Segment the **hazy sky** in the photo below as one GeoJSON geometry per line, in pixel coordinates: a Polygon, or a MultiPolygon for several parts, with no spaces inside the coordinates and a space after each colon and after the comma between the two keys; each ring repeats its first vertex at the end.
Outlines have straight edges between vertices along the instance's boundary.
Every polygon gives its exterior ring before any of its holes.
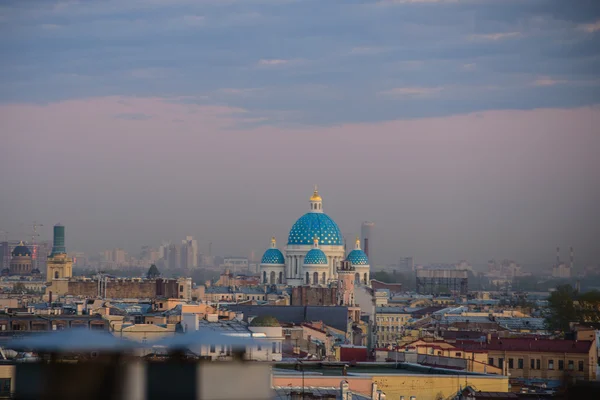
{"type": "Polygon", "coordinates": [[[398,0],[394,1],[252,0],[181,0],[45,1],[5,1],[0,4],[0,226],[13,239],[24,239],[33,219],[45,223],[42,239],[51,239],[51,225],[59,221],[67,226],[67,249],[94,252],[120,246],[135,254],[142,245],[158,245],[161,240],[179,240],[190,233],[199,239],[202,252],[211,240],[216,254],[262,253],[273,234],[282,248],[292,223],[306,211],[313,185],[318,183],[326,211],[352,240],[363,220],[376,222],[376,262],[395,262],[399,257],[414,256],[417,262],[485,261],[490,258],[513,258],[525,264],[551,264],[558,244],[565,258],[571,244],[580,263],[600,263],[600,5],[597,1],[531,0],[398,0]]]}

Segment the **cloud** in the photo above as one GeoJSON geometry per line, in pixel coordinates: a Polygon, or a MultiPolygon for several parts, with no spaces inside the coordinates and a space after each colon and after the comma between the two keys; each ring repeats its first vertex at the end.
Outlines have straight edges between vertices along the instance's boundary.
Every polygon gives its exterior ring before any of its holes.
{"type": "Polygon", "coordinates": [[[466,71],[473,71],[477,69],[477,67],[476,63],[466,63],[468,64],[463,64],[461,68],[466,71]]]}
{"type": "Polygon", "coordinates": [[[185,24],[189,26],[199,26],[204,25],[205,19],[207,19],[203,16],[199,15],[186,15],[182,17],[181,16],[181,21],[185,24]]]}
{"type": "Polygon", "coordinates": [[[247,95],[263,91],[265,89],[259,88],[222,88],[215,91],[218,93],[227,95],[240,96],[247,95]]]}
{"type": "Polygon", "coordinates": [[[600,31],[600,20],[598,20],[593,23],[583,24],[582,24],[578,26],[579,29],[584,31],[588,33],[592,33],[600,31]]]}
{"type": "Polygon", "coordinates": [[[290,63],[291,61],[290,60],[280,59],[262,59],[258,61],[258,65],[261,66],[271,67],[276,66],[282,66],[290,63]]]}
{"type": "Polygon", "coordinates": [[[129,120],[133,120],[140,121],[147,120],[152,118],[152,116],[146,114],[140,113],[125,113],[121,114],[118,114],[113,117],[117,119],[129,120]]]}
{"type": "Polygon", "coordinates": [[[515,38],[522,36],[522,32],[501,32],[503,33],[480,34],[474,34],[469,36],[470,39],[476,41],[480,40],[487,41],[496,41],[508,39],[515,38]]]}
{"type": "Polygon", "coordinates": [[[399,98],[404,97],[425,97],[434,95],[438,94],[444,90],[444,87],[399,87],[388,90],[382,91],[379,93],[383,95],[399,98]]]}
{"type": "Polygon", "coordinates": [[[350,54],[355,55],[370,55],[379,54],[390,51],[391,49],[387,47],[369,46],[358,46],[360,47],[355,47],[351,49],[350,54]]]}
{"type": "Polygon", "coordinates": [[[540,77],[535,80],[531,83],[535,86],[552,86],[566,83],[569,82],[565,80],[553,79],[552,78],[547,76],[542,76],[544,77],[540,77]]]}
{"type": "Polygon", "coordinates": [[[56,30],[62,28],[62,25],[56,24],[42,24],[39,26],[43,29],[48,30],[56,30]]]}

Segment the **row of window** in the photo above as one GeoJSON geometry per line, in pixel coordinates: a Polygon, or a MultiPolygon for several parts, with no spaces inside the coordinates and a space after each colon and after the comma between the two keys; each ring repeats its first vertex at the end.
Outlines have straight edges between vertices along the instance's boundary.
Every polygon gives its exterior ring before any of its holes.
{"type": "MultiPolygon", "coordinates": [[[[530,359],[530,370],[541,370],[541,359],[530,359]]],[[[524,369],[524,358],[517,358],[517,365],[516,369],[524,369]]],[[[555,363],[553,359],[548,359],[547,364],[548,362],[547,370],[555,370],[555,363]]],[[[567,370],[574,370],[574,360],[567,360],[567,370]]],[[[508,358],[508,369],[515,369],[513,358],[508,358]]],[[[565,368],[564,360],[558,360],[558,370],[564,370],[565,368]]],[[[578,371],[584,371],[584,361],[578,361],[578,371]]],[[[497,366],[502,369],[504,365],[504,358],[498,358],[498,362],[497,366]]],[[[494,365],[494,358],[490,357],[488,361],[489,365],[494,365]]]]}
{"type": "Polygon", "coordinates": [[[403,327],[399,326],[378,326],[376,327],[375,328],[375,332],[384,332],[397,331],[397,332],[401,331],[403,327]]]}
{"type": "Polygon", "coordinates": [[[377,322],[401,322],[408,321],[410,317],[377,317],[377,322]]]}

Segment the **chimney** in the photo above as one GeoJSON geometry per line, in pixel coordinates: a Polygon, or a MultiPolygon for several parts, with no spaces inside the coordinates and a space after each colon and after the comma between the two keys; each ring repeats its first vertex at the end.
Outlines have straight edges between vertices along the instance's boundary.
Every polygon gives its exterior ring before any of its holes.
{"type": "Polygon", "coordinates": [[[341,400],[351,400],[352,397],[349,389],[349,385],[347,381],[346,380],[342,380],[340,384],[340,388],[341,400]]]}
{"type": "Polygon", "coordinates": [[[371,395],[371,399],[374,400],[378,400],[378,394],[377,385],[376,383],[372,383],[371,395]]]}
{"type": "Polygon", "coordinates": [[[570,248],[570,267],[572,271],[574,267],[574,253],[572,245],[570,248]]]}

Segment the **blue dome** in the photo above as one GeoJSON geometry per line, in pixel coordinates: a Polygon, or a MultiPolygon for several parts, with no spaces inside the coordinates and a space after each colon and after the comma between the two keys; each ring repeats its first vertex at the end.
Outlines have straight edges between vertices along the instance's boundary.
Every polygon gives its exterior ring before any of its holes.
{"type": "Polygon", "coordinates": [[[368,257],[364,251],[359,249],[354,249],[348,254],[347,261],[350,261],[352,265],[369,265],[368,257]]]}
{"type": "Polygon", "coordinates": [[[28,247],[24,245],[22,243],[17,246],[14,249],[12,253],[13,258],[14,257],[19,256],[31,256],[31,252],[28,247]]]}
{"type": "Polygon", "coordinates": [[[290,231],[288,239],[288,245],[312,245],[315,237],[319,238],[319,244],[323,246],[332,245],[343,245],[343,237],[337,224],[327,215],[323,213],[311,213],[309,212],[298,219],[293,226],[290,231]]]}
{"type": "Polygon", "coordinates": [[[327,257],[323,251],[317,248],[312,248],[306,255],[304,259],[304,264],[317,265],[327,265],[328,263],[327,257]]]}
{"type": "Polygon", "coordinates": [[[264,254],[261,261],[261,264],[285,264],[285,260],[283,255],[281,251],[279,249],[275,248],[269,248],[264,254]]]}

